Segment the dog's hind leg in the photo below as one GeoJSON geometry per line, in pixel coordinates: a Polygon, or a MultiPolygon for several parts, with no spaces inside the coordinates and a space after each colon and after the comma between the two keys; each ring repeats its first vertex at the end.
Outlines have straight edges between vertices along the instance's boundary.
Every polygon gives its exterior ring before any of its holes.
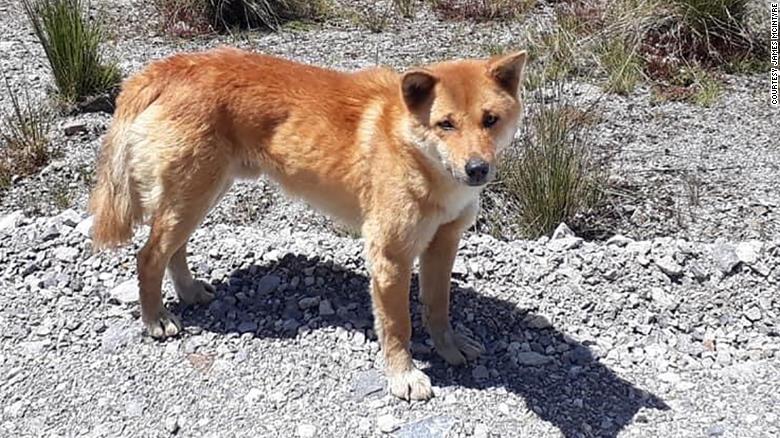
{"type": "Polygon", "coordinates": [[[158,201],[150,222],[151,230],[148,241],[138,254],[138,271],[142,319],[150,335],[156,339],[177,335],[181,329],[181,324],[175,316],[165,308],[162,301],[161,286],[165,271],[168,266],[179,296],[186,302],[204,302],[213,297],[203,284],[193,279],[186,262],[186,244],[191,234],[201,222],[225,186],[227,166],[227,159],[222,159],[213,151],[204,147],[199,151],[204,152],[195,163],[190,156],[188,161],[172,158],[165,161],[172,164],[165,170],[163,178],[159,185],[158,201]]]}
{"type": "MultiPolygon", "coordinates": [[[[214,287],[209,283],[205,281],[195,279],[192,274],[188,266],[186,258],[187,252],[187,245],[186,241],[172,256],[167,266],[169,275],[173,283],[177,295],[182,302],[189,305],[202,304],[206,304],[212,301],[216,292],[214,287]]],[[[224,186],[220,193],[212,202],[208,210],[212,209],[230,188],[233,183],[227,182],[224,186]]]]}
{"type": "Polygon", "coordinates": [[[214,299],[215,289],[212,285],[204,281],[194,279],[186,261],[187,245],[185,242],[172,256],[168,264],[168,272],[173,282],[176,293],[179,298],[183,303],[191,305],[208,303],[214,299]]]}

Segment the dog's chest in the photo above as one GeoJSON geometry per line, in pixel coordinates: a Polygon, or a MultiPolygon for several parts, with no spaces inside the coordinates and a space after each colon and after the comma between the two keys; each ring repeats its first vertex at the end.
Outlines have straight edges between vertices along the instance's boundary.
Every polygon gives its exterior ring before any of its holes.
{"type": "Polygon", "coordinates": [[[445,194],[440,205],[439,223],[442,224],[451,222],[461,216],[466,209],[478,202],[481,188],[463,186],[455,189],[445,194]]]}

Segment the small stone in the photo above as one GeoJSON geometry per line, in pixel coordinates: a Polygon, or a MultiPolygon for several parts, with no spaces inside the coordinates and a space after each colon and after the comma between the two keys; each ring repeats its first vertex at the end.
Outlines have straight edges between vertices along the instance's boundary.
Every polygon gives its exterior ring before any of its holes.
{"type": "Polygon", "coordinates": [[[298,305],[301,310],[305,310],[319,305],[320,301],[320,298],[315,296],[316,297],[305,297],[301,299],[298,301],[298,305]]]}
{"type": "Polygon", "coordinates": [[[75,230],[79,233],[85,237],[90,237],[94,219],[93,215],[88,217],[80,222],[75,226],[75,230]]]}
{"type": "Polygon", "coordinates": [[[714,245],[712,255],[715,262],[719,270],[725,275],[731,273],[736,266],[740,263],[740,260],[736,253],[735,249],[732,245],[722,242],[716,242],[714,245]]]}
{"type": "Polygon", "coordinates": [[[79,254],[79,249],[72,247],[59,247],[54,250],[54,254],[55,258],[61,261],[66,262],[74,262],[78,258],[79,254]]]}
{"type": "Polygon", "coordinates": [[[760,252],[762,247],[762,242],[753,240],[755,241],[741,242],[736,246],[735,253],[738,259],[743,263],[749,265],[755,264],[758,261],[760,252]]]}
{"type": "Polygon", "coordinates": [[[634,240],[620,234],[617,234],[607,240],[606,243],[608,245],[615,245],[620,247],[624,247],[630,243],[634,242],[634,240]]]}
{"type": "Polygon", "coordinates": [[[86,123],[79,121],[67,122],[63,127],[63,131],[66,136],[72,136],[78,134],[86,133],[88,132],[86,123]]]}
{"type": "Polygon", "coordinates": [[[626,248],[629,252],[644,256],[650,253],[652,246],[651,242],[647,241],[634,241],[627,244],[626,248]]]}
{"type": "Polygon", "coordinates": [[[580,247],[584,239],[577,237],[561,237],[563,238],[553,239],[548,242],[546,246],[554,251],[564,251],[574,249],[580,247]]]}
{"type": "Polygon", "coordinates": [[[317,430],[316,426],[309,424],[299,424],[296,429],[296,436],[303,438],[312,438],[316,436],[317,430]]]}
{"type": "Polygon", "coordinates": [[[3,410],[4,415],[11,417],[21,417],[24,409],[25,403],[21,400],[16,402],[5,407],[3,410]]]}
{"type": "Polygon", "coordinates": [[[472,377],[476,380],[480,381],[485,380],[489,377],[489,372],[487,368],[483,365],[477,365],[472,371],[472,377]]]}
{"type": "Polygon", "coordinates": [[[352,387],[353,397],[357,400],[362,400],[371,395],[379,392],[384,389],[385,385],[383,376],[375,370],[370,370],[358,372],[354,377],[352,387]]]}
{"type": "Polygon", "coordinates": [[[556,239],[560,239],[568,237],[575,237],[575,235],[568,225],[564,223],[560,223],[556,228],[553,233],[551,239],[555,240],[556,239]]]}
{"type": "Polygon", "coordinates": [[[67,209],[62,212],[56,216],[57,220],[64,225],[72,228],[77,226],[81,221],[81,216],[77,212],[72,209],[67,209]]]}
{"type": "Polygon", "coordinates": [[[50,225],[41,235],[41,240],[44,241],[49,241],[55,239],[60,236],[60,232],[55,225],[50,225]]]}
{"type": "Polygon", "coordinates": [[[466,276],[468,273],[468,269],[466,263],[460,258],[456,258],[453,265],[452,272],[453,275],[462,276],[466,276]]]}
{"type": "Polygon", "coordinates": [[[266,295],[271,293],[275,291],[281,283],[281,279],[277,276],[272,274],[270,274],[261,278],[257,286],[257,293],[261,295],[266,295]]]}
{"type": "Polygon", "coordinates": [[[130,304],[138,302],[139,298],[139,290],[137,281],[135,279],[131,279],[125,281],[112,289],[110,293],[111,298],[122,304],[130,304]]]}
{"type": "Polygon", "coordinates": [[[319,302],[319,312],[320,316],[331,316],[335,314],[336,313],[331,304],[330,301],[326,299],[319,302]]]}
{"type": "Polygon", "coordinates": [[[432,416],[405,425],[396,431],[395,436],[402,438],[443,438],[450,436],[450,432],[457,421],[452,417],[446,416],[432,416]]]}
{"type": "Polygon", "coordinates": [[[394,416],[390,414],[385,414],[377,418],[377,426],[380,431],[384,433],[390,433],[394,431],[398,428],[397,423],[398,425],[398,420],[394,416]]]}
{"type": "Polygon", "coordinates": [[[722,436],[725,432],[725,427],[722,425],[717,424],[719,425],[714,425],[709,428],[708,427],[707,434],[708,436],[713,437],[722,436]]]}
{"type": "Polygon", "coordinates": [[[173,434],[177,434],[180,428],[180,426],[178,420],[176,417],[169,417],[165,419],[165,429],[168,433],[173,434]]]}
{"type": "Polygon", "coordinates": [[[676,383],[680,382],[681,378],[677,373],[670,372],[666,372],[658,375],[658,379],[664,382],[672,384],[676,384],[676,383]]]}
{"type": "Polygon", "coordinates": [[[141,339],[141,330],[133,325],[126,322],[121,322],[110,326],[102,335],[101,344],[101,350],[106,353],[115,353],[125,346],[136,342],[141,339]]]}
{"type": "Polygon", "coordinates": [[[530,315],[524,319],[525,325],[530,328],[539,330],[548,328],[552,327],[552,325],[548,318],[545,315],[537,314],[535,315],[530,315]]]}
{"type": "Polygon", "coordinates": [[[258,327],[257,323],[253,321],[243,321],[238,325],[237,330],[240,333],[254,333],[257,331],[258,327]]]}
{"type": "Polygon", "coordinates": [[[657,287],[653,287],[651,290],[651,299],[658,304],[661,308],[668,308],[673,306],[674,302],[669,294],[665,292],[661,288],[657,287]]]}
{"type": "Polygon", "coordinates": [[[760,309],[756,306],[752,306],[744,313],[746,318],[753,322],[759,321],[762,317],[762,314],[760,309]]]}
{"type": "Polygon", "coordinates": [[[516,364],[526,366],[538,366],[546,364],[554,360],[550,357],[532,351],[530,352],[517,352],[511,357],[516,364]]]}
{"type": "Polygon", "coordinates": [[[21,219],[25,216],[24,215],[22,210],[17,210],[0,218],[0,231],[4,231],[6,230],[10,231],[16,228],[21,223],[21,219]]]}
{"type": "Polygon", "coordinates": [[[683,272],[682,266],[677,263],[671,256],[665,256],[655,261],[655,263],[659,268],[664,273],[671,278],[676,278],[681,276],[683,272]]]}
{"type": "Polygon", "coordinates": [[[489,428],[485,425],[481,423],[477,424],[474,428],[473,435],[474,438],[488,438],[489,434],[489,428]]]}

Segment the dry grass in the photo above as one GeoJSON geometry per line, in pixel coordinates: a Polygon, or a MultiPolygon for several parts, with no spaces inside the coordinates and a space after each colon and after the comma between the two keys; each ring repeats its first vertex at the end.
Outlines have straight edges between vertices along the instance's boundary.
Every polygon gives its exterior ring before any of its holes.
{"type": "Polygon", "coordinates": [[[498,20],[516,19],[536,5],[537,0],[431,0],[432,9],[441,17],[445,19],[456,20],[470,20],[480,22],[498,20]]]}
{"type": "Polygon", "coordinates": [[[26,91],[22,100],[16,91],[12,89],[7,79],[4,77],[5,87],[11,102],[10,111],[3,114],[0,123],[0,138],[2,142],[0,146],[0,189],[10,185],[13,176],[25,176],[33,173],[48,162],[51,157],[48,135],[51,119],[51,115],[45,106],[31,100],[26,91]]]}
{"type": "Polygon", "coordinates": [[[328,16],[332,10],[332,4],[327,0],[155,0],[154,4],[161,17],[161,24],[165,32],[179,36],[189,36],[213,32],[230,31],[234,29],[262,29],[279,30],[284,23],[301,20],[318,21],[328,16]]]}

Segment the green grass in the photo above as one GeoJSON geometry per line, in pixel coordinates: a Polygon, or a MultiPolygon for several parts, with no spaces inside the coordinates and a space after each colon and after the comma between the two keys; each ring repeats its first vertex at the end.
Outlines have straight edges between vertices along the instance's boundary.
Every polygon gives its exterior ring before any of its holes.
{"type": "Polygon", "coordinates": [[[638,48],[638,44],[630,44],[627,40],[615,38],[604,44],[599,54],[600,65],[605,70],[607,77],[605,89],[609,92],[625,95],[629,94],[634,91],[637,84],[641,79],[642,71],[641,59],[637,52],[638,48]]]}
{"type": "Polygon", "coordinates": [[[413,18],[415,14],[416,9],[415,0],[393,0],[394,5],[399,14],[405,18],[413,18]]]}
{"type": "Polygon", "coordinates": [[[92,20],[88,17],[84,4],[79,0],[22,0],[23,7],[43,48],[51,68],[59,95],[64,101],[72,103],[80,101],[87,97],[105,93],[117,86],[120,80],[120,72],[116,64],[105,60],[100,47],[104,34],[101,24],[96,20],[92,20]]]}
{"type": "MultiPolygon", "coordinates": [[[[504,203],[511,206],[500,213],[515,212],[512,221],[525,237],[534,238],[551,233],[559,223],[572,221],[576,215],[585,211],[597,201],[603,179],[601,173],[592,160],[588,135],[588,127],[593,120],[592,114],[562,101],[562,90],[558,86],[558,96],[552,103],[540,105],[532,111],[527,121],[526,131],[520,144],[514,145],[502,160],[498,188],[504,203]]],[[[497,218],[496,223],[498,229],[503,218],[497,218]]]]}
{"type": "Polygon", "coordinates": [[[34,172],[49,161],[51,157],[48,135],[51,121],[51,115],[44,105],[33,101],[25,91],[23,101],[16,91],[11,88],[7,78],[4,78],[4,84],[10,100],[10,110],[2,114],[2,121],[0,121],[0,167],[0,188],[8,186],[14,175],[26,176],[34,172]]]}

